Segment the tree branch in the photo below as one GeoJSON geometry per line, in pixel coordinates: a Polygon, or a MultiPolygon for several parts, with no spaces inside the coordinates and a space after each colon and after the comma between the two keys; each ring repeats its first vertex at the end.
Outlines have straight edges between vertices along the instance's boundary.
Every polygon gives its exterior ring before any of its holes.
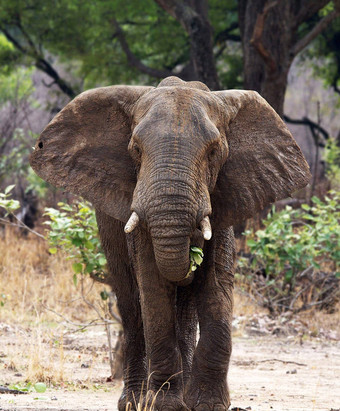
{"type": "Polygon", "coordinates": [[[238,28],[239,26],[237,22],[234,22],[227,28],[216,35],[214,43],[216,44],[230,40],[233,41],[239,42],[241,41],[241,37],[239,35],[231,34],[230,33],[234,30],[238,28]]]}
{"type": "Polygon", "coordinates": [[[339,77],[335,77],[332,83],[333,90],[337,93],[340,94],[340,90],[337,85],[337,83],[339,79],[339,77]]]}
{"type": "Polygon", "coordinates": [[[314,15],[328,3],[329,3],[329,0],[302,0],[301,5],[298,11],[297,16],[294,20],[295,20],[295,26],[297,27],[302,23],[309,19],[310,18],[314,15]]]}
{"type": "Polygon", "coordinates": [[[161,70],[150,67],[141,62],[131,50],[126,40],[123,30],[114,18],[112,21],[115,27],[118,40],[123,50],[127,57],[128,63],[132,66],[136,68],[140,71],[153,77],[160,78],[164,78],[169,76],[174,75],[172,71],[166,70],[161,70]]]}
{"type": "Polygon", "coordinates": [[[250,41],[261,57],[264,61],[269,70],[270,73],[274,73],[277,69],[276,63],[273,57],[269,51],[263,46],[262,38],[265,22],[266,17],[270,9],[277,5],[277,0],[270,3],[267,3],[264,8],[262,13],[258,14],[254,28],[252,39],[250,41]]]}
{"type": "Polygon", "coordinates": [[[29,53],[28,50],[27,50],[11,35],[7,30],[2,27],[0,27],[0,29],[5,35],[7,39],[8,40],[21,52],[26,55],[30,54],[29,53]]]}
{"type": "MultiPolygon", "coordinates": [[[[306,117],[304,117],[301,119],[293,119],[289,117],[286,115],[284,115],[283,118],[287,123],[302,125],[306,125],[310,128],[313,135],[314,136],[316,129],[323,136],[325,140],[329,140],[329,133],[322,127],[318,124],[306,117]]],[[[319,143],[319,144],[322,148],[326,145],[323,143],[319,143]]]]}
{"type": "Polygon", "coordinates": [[[315,27],[306,35],[301,39],[292,47],[291,52],[292,56],[295,56],[300,52],[329,25],[331,21],[332,21],[337,17],[340,15],[340,11],[336,10],[333,10],[332,12],[327,15],[315,25],[315,27]]]}
{"type": "Polygon", "coordinates": [[[21,53],[30,57],[35,61],[35,66],[53,79],[63,93],[64,93],[72,99],[76,96],[76,93],[69,84],[60,77],[58,73],[46,59],[37,50],[32,41],[19,25],[18,26],[30,45],[31,49],[26,48],[15,39],[7,30],[0,26],[0,30],[4,33],[6,37],[21,53]]]}

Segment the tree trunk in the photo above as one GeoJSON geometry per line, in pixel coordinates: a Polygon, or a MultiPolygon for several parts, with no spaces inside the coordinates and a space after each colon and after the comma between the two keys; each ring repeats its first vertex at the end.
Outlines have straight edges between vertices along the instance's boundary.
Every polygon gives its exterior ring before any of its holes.
{"type": "MultiPolygon", "coordinates": [[[[188,34],[190,39],[190,60],[192,64],[190,65],[193,69],[190,75],[190,80],[198,80],[203,82],[212,90],[219,90],[220,88],[213,52],[212,30],[208,16],[208,6],[206,0],[188,0],[184,1],[174,0],[154,0],[158,4],[181,24],[188,34]]],[[[188,73],[184,71],[185,77],[182,79],[188,80],[188,73]]]]}
{"type": "Polygon", "coordinates": [[[298,1],[294,0],[281,1],[277,0],[239,0],[239,24],[241,32],[242,44],[244,59],[244,85],[246,89],[256,90],[268,101],[281,117],[283,116],[284,97],[287,85],[288,72],[295,56],[301,51],[335,18],[339,15],[339,11],[333,11],[319,21],[301,40],[298,35],[299,26],[314,15],[330,1],[328,0],[302,0],[298,1]]]}
{"type": "Polygon", "coordinates": [[[284,97],[286,89],[288,73],[292,60],[290,53],[290,47],[292,40],[296,33],[291,29],[287,19],[289,18],[288,11],[287,2],[279,2],[266,12],[263,11],[267,4],[267,0],[249,1],[245,0],[240,2],[239,7],[239,13],[243,52],[244,56],[244,88],[258,91],[282,117],[283,115],[283,109],[284,97]]]}

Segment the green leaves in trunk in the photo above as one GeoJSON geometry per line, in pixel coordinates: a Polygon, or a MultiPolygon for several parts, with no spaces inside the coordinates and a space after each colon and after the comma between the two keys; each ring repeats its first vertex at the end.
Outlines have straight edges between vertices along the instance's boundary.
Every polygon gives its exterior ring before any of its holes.
{"type": "Polygon", "coordinates": [[[192,272],[194,271],[202,264],[203,260],[203,255],[204,257],[203,251],[201,248],[192,246],[191,248],[190,246],[190,267],[187,276],[192,272]]]}

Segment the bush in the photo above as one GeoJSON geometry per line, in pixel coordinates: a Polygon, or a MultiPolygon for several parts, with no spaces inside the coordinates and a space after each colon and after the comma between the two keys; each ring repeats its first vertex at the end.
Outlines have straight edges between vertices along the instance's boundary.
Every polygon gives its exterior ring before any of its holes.
{"type": "Polygon", "coordinates": [[[45,222],[50,228],[48,234],[48,238],[50,246],[49,253],[56,254],[59,248],[63,249],[67,254],[69,259],[74,261],[72,265],[74,272],[74,283],[77,284],[77,274],[88,274],[93,278],[101,282],[105,282],[106,275],[104,271],[106,264],[106,259],[101,248],[98,234],[98,230],[94,211],[88,203],[84,202],[76,202],[72,205],[67,204],[62,202],[58,203],[59,209],[49,208],[45,208],[45,213],[51,220],[45,222]]]}
{"type": "MultiPolygon", "coordinates": [[[[247,243],[251,256],[240,258],[240,268],[242,273],[247,273],[246,277],[249,284],[254,283],[257,291],[263,300],[263,304],[272,311],[299,310],[309,307],[313,304],[321,306],[323,301],[318,298],[325,293],[321,288],[321,282],[329,284],[331,277],[337,284],[340,277],[340,232],[339,228],[340,214],[340,193],[333,191],[322,201],[316,197],[312,197],[312,205],[303,204],[301,209],[295,210],[288,206],[284,210],[277,212],[274,207],[263,224],[263,229],[255,231],[250,230],[245,233],[248,237],[247,243]],[[305,284],[307,276],[314,287],[314,293],[310,293],[310,301],[301,301],[303,294],[302,289],[307,287],[306,291],[311,292],[311,288],[305,284]],[[296,298],[297,293],[300,299],[296,298]]],[[[331,295],[339,294],[338,288],[331,295]]]]}

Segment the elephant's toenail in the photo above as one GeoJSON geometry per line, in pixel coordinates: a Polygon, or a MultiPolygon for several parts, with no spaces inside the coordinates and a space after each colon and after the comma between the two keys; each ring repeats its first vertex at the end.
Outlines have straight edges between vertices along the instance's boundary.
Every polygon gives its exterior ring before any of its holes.
{"type": "Polygon", "coordinates": [[[196,411],[210,411],[210,406],[209,408],[208,404],[202,403],[198,405],[193,409],[196,411]]]}
{"type": "Polygon", "coordinates": [[[213,411],[225,411],[228,409],[222,404],[216,404],[213,409],[213,411]]]}

